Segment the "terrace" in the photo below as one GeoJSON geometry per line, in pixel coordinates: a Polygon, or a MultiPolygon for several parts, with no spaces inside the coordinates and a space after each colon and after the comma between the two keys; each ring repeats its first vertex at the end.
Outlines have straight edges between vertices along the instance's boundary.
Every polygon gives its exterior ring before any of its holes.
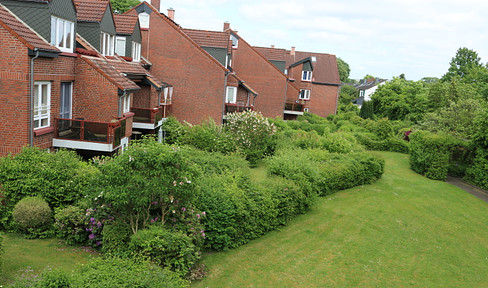
{"type": "Polygon", "coordinates": [[[285,103],[284,113],[286,114],[299,115],[303,115],[305,107],[305,105],[300,103],[292,102],[289,102],[285,103]]]}
{"type": "Polygon", "coordinates": [[[123,146],[127,145],[129,137],[132,133],[132,112],[130,115],[107,122],[88,121],[83,119],[71,119],[55,118],[55,134],[53,140],[53,147],[96,151],[105,152],[113,152],[123,146]]]}

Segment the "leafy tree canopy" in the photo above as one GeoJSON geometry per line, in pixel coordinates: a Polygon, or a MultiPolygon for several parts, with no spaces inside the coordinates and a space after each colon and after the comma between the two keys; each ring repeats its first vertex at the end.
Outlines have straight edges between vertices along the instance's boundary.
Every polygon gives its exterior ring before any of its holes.
{"type": "Polygon", "coordinates": [[[136,6],[141,3],[139,0],[110,0],[113,12],[115,13],[119,13],[121,14],[136,6]]]}
{"type": "Polygon", "coordinates": [[[459,48],[455,56],[451,59],[450,64],[448,71],[442,78],[443,81],[450,81],[453,77],[458,76],[462,78],[466,77],[474,71],[475,71],[479,68],[483,68],[483,64],[479,61],[481,60],[476,51],[470,49],[463,47],[465,48],[459,48]]]}
{"type": "Polygon", "coordinates": [[[369,79],[374,78],[376,77],[369,74],[366,75],[362,78],[365,79],[369,79]]]}
{"type": "Polygon", "coordinates": [[[350,68],[349,64],[340,58],[337,58],[337,64],[339,73],[340,81],[343,82],[349,82],[350,68]]]}

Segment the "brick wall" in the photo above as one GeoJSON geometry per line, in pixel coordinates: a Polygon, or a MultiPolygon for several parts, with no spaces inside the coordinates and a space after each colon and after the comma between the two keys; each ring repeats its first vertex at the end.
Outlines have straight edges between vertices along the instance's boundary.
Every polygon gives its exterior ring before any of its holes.
{"type": "Polygon", "coordinates": [[[73,89],[73,118],[83,118],[88,121],[94,121],[107,122],[118,116],[118,88],[111,82],[96,70],[86,63],[82,58],[78,58],[76,64],[76,69],[77,71],[75,83],[73,89]]]}
{"type": "Polygon", "coordinates": [[[233,50],[233,57],[232,66],[237,75],[254,89],[258,94],[255,100],[255,110],[260,112],[267,117],[282,117],[284,112],[285,95],[287,94],[286,83],[286,76],[279,71],[276,67],[259,54],[246,42],[241,38],[238,43],[238,48],[233,50]]]}
{"type": "MultiPolygon", "coordinates": [[[[225,95],[225,69],[202,49],[187,37],[172,23],[155,13],[151,13],[149,30],[142,31],[142,53],[153,65],[149,72],[160,80],[173,85],[172,115],[176,117],[181,121],[186,121],[193,124],[198,124],[211,117],[219,124],[222,120],[222,107],[225,95]]],[[[133,10],[129,12],[137,16],[137,11],[133,10]]]]}

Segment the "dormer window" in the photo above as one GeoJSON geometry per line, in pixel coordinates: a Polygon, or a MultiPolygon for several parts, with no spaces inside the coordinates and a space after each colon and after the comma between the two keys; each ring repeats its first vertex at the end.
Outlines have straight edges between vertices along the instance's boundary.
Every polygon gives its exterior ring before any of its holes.
{"type": "Polygon", "coordinates": [[[126,37],[121,36],[117,36],[116,38],[115,53],[121,56],[126,56],[126,37]]]}
{"type": "Polygon", "coordinates": [[[238,39],[235,35],[231,34],[230,37],[231,42],[232,40],[232,48],[238,48],[238,39]]]}
{"type": "Polygon", "coordinates": [[[312,79],[312,71],[307,71],[303,70],[302,73],[302,81],[311,81],[312,79]]]}
{"type": "Polygon", "coordinates": [[[150,17],[149,19],[149,14],[145,12],[141,13],[140,12],[139,17],[140,27],[144,29],[148,29],[149,27],[149,23],[150,17]]]}
{"type": "Polygon", "coordinates": [[[134,62],[139,62],[141,57],[141,44],[136,42],[132,42],[132,57],[134,62]]]}
{"type": "Polygon", "coordinates": [[[74,42],[74,23],[57,17],[51,16],[51,44],[59,49],[64,52],[73,52],[74,42]]]}
{"type": "Polygon", "coordinates": [[[103,32],[101,32],[100,49],[101,54],[105,56],[113,56],[114,54],[114,49],[115,39],[114,35],[111,35],[107,33],[103,32]]]}

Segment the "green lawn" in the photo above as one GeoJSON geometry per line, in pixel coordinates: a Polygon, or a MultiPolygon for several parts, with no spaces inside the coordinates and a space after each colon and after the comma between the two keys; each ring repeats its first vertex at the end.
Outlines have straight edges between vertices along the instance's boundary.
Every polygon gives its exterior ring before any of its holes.
{"type": "Polygon", "coordinates": [[[408,156],[396,153],[379,152],[386,161],[386,169],[382,179],[372,185],[349,189],[321,199],[310,212],[296,218],[280,230],[269,233],[263,237],[237,249],[226,252],[206,254],[203,259],[210,273],[203,281],[193,283],[192,287],[403,287],[488,287],[488,204],[447,183],[427,179],[409,170],[408,156]]]}
{"type": "Polygon", "coordinates": [[[70,247],[60,244],[58,239],[39,239],[33,240],[25,239],[20,236],[13,234],[7,234],[4,240],[5,255],[4,253],[1,258],[2,260],[0,279],[0,285],[4,285],[12,282],[18,276],[23,275],[27,277],[31,277],[40,273],[49,268],[58,268],[70,272],[75,269],[78,263],[86,263],[89,258],[94,256],[89,249],[70,247]]]}

